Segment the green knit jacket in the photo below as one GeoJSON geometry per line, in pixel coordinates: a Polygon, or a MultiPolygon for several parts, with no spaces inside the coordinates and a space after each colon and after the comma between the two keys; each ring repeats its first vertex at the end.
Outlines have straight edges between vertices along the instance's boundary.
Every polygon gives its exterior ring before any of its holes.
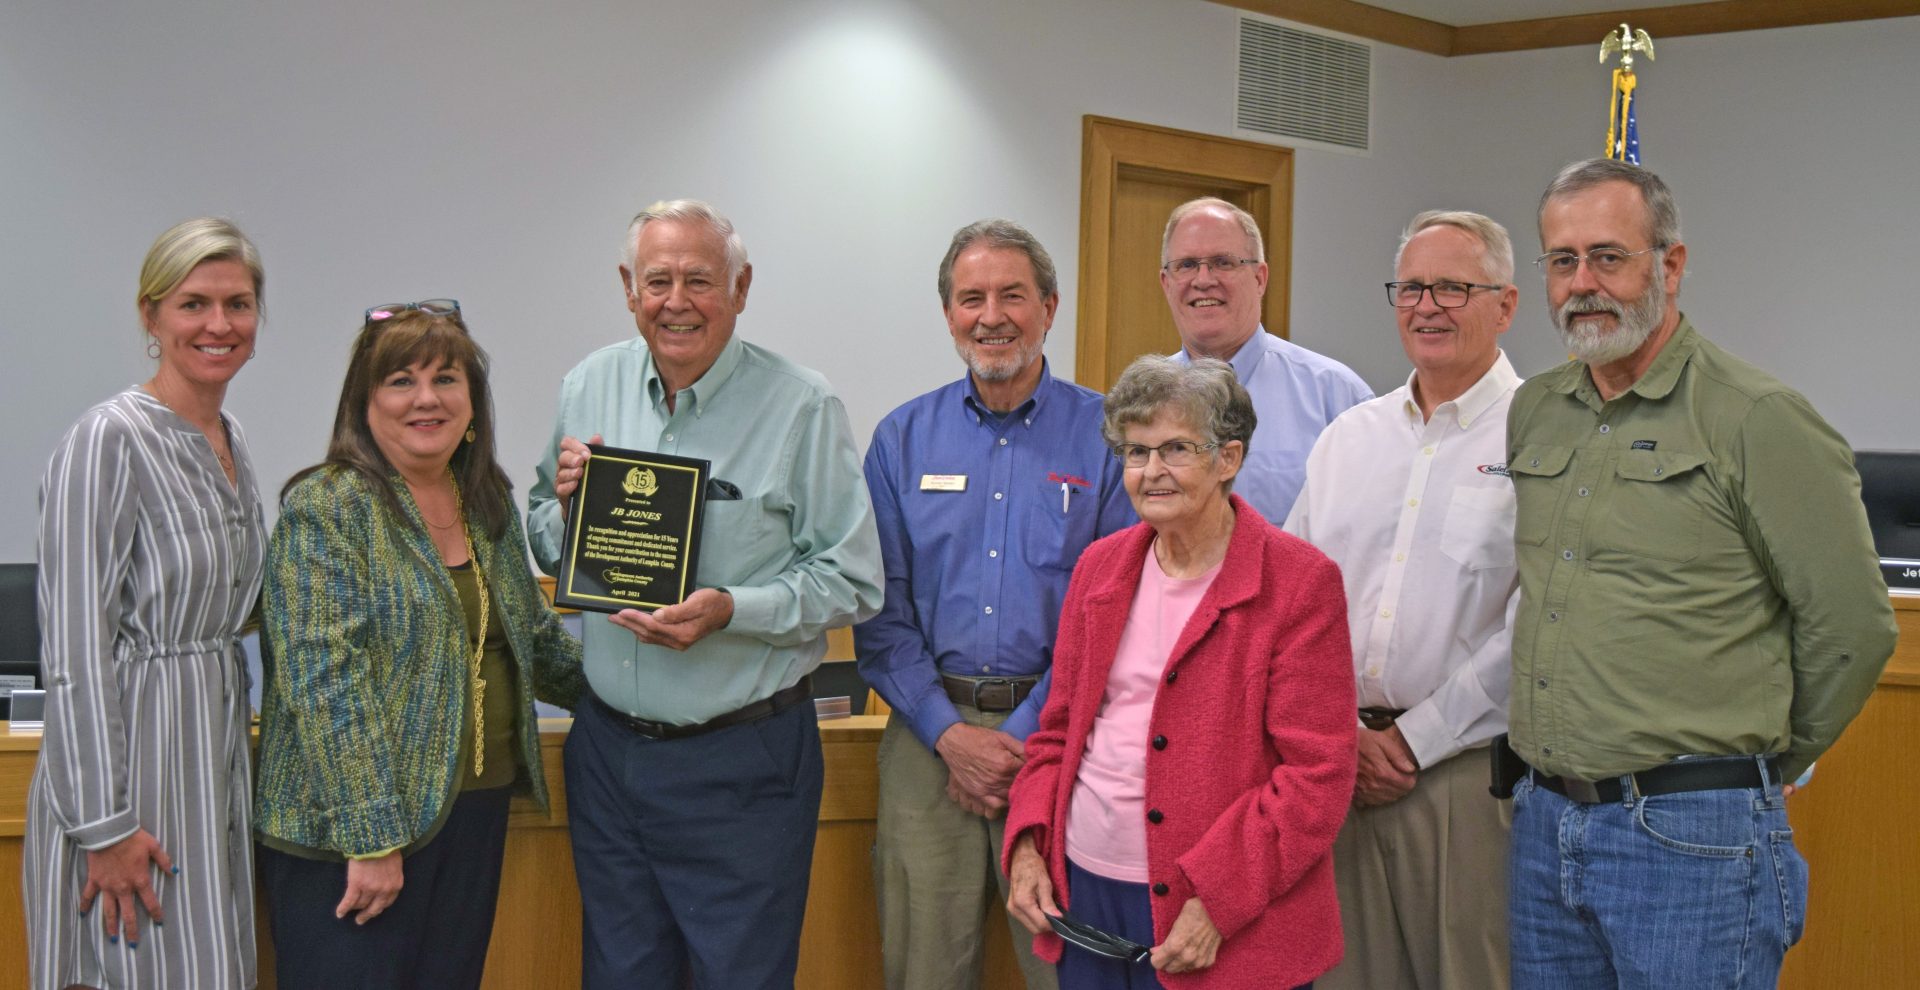
{"type": "MultiPolygon", "coordinates": [[[[365,855],[405,846],[426,832],[456,789],[463,728],[470,719],[469,657],[473,646],[456,589],[428,535],[405,485],[396,475],[392,481],[409,518],[401,522],[365,480],[349,470],[327,469],[308,476],[286,493],[267,557],[264,595],[263,694],[254,826],[260,835],[345,856],[365,855]]],[[[548,804],[532,699],[572,708],[582,690],[581,648],[552,611],[529,568],[521,524],[509,505],[510,526],[499,541],[489,541],[469,513],[468,524],[492,601],[510,642],[519,686],[518,745],[535,800],[548,804]]]]}

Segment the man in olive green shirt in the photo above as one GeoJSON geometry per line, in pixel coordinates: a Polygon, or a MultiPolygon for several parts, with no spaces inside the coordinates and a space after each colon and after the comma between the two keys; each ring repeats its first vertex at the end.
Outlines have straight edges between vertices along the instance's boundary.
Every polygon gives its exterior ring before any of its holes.
{"type": "Polygon", "coordinates": [[[1795,391],[1701,337],[1676,306],[1687,257],[1671,195],[1657,175],[1633,165],[1600,159],[1567,166],[1542,196],[1539,218],[1549,308],[1574,361],[1524,383],[1510,406],[1507,461],[1517,496],[1516,545],[1522,595],[1513,638],[1512,748],[1534,769],[1515,789],[1510,904],[1514,987],[1774,986],[1785,949],[1798,939],[1804,919],[1806,864],[1794,848],[1782,796],[1864,705],[1895,642],[1895,623],[1871,543],[1849,445],[1795,391]]]}

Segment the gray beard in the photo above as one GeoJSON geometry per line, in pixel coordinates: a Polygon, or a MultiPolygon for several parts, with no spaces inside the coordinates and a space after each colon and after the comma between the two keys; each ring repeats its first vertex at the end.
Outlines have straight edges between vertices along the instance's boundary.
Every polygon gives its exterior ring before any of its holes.
{"type": "Polygon", "coordinates": [[[978,360],[965,344],[956,340],[954,344],[956,352],[966,364],[970,372],[981,381],[998,383],[1015,379],[1033,363],[1043,345],[1030,348],[1021,348],[1016,359],[1006,362],[1004,366],[996,366],[982,360],[978,360]]]}
{"type": "Polygon", "coordinates": [[[1660,278],[1649,279],[1648,289],[1639,298],[1625,304],[1597,292],[1570,298],[1558,308],[1550,308],[1550,314],[1565,346],[1575,359],[1587,365],[1603,365],[1620,360],[1636,352],[1665,318],[1664,286],[1660,278]],[[1589,321],[1574,321],[1570,318],[1578,313],[1611,313],[1617,322],[1611,331],[1604,331],[1589,321]]]}

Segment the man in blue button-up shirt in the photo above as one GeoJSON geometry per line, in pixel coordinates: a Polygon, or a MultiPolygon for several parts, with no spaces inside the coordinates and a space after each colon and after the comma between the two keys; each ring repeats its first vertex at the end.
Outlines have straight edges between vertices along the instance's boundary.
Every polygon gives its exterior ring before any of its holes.
{"type": "MultiPolygon", "coordinates": [[[[892,990],[978,987],[983,913],[990,898],[1005,899],[1004,876],[994,890],[1006,794],[1045,697],[1057,619],[1072,568],[1085,545],[1136,520],[1121,484],[1122,466],[1103,443],[1101,395],[1051,376],[1041,350],[1059,300],[1053,263],[1033,235],[1010,221],[988,219],[957,231],[940,268],[939,289],[950,332],[970,374],[898,407],[877,428],[864,465],[885,562],[886,593],[880,614],[854,628],[860,671],[894,709],[879,752],[880,791],[875,859],[886,981],[892,990]]],[[[1029,936],[1012,921],[1014,947],[1030,989],[1056,986],[1052,969],[1032,956],[1029,936]]]]}
{"type": "Polygon", "coordinates": [[[1202,198],[1180,205],[1171,214],[1163,238],[1161,284],[1184,347],[1174,360],[1209,357],[1227,361],[1254,401],[1258,424],[1234,489],[1275,526],[1285,520],[1304,482],[1306,459],[1321,431],[1344,410],[1374,397],[1370,388],[1346,365],[1265,331],[1260,322],[1261,303],[1269,283],[1263,238],[1253,216],[1220,198],[1202,198]]]}

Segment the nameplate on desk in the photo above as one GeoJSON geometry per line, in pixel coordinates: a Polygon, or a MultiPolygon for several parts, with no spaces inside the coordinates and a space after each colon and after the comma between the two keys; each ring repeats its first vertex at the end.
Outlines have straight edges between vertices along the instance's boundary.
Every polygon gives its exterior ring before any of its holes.
{"type": "Polygon", "coordinates": [[[0,674],[0,698],[7,698],[16,690],[33,690],[36,679],[30,674],[0,674]]]}
{"type": "Polygon", "coordinates": [[[15,689],[10,694],[11,707],[8,726],[10,732],[39,732],[44,728],[45,692],[41,690],[15,689]]]}
{"type": "Polygon", "coordinates": [[[1880,558],[1883,576],[1888,587],[1893,590],[1920,590],[1920,560],[1895,558],[1880,558]]]}

